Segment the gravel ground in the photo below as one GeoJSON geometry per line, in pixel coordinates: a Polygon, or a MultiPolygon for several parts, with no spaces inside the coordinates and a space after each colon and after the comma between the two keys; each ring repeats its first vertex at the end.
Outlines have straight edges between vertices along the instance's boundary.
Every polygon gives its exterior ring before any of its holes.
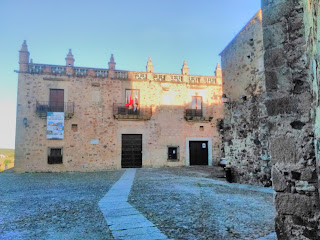
{"type": "Polygon", "coordinates": [[[10,172],[4,172],[0,173],[0,239],[10,240],[31,239],[113,239],[97,203],[120,177],[124,171],[108,171],[104,172],[82,173],[49,173],[17,174],[10,172]]]}
{"type": "Polygon", "coordinates": [[[221,239],[225,240],[230,239],[256,239],[267,235],[274,232],[274,217],[275,213],[272,194],[240,189],[231,184],[219,184],[220,180],[210,179],[210,171],[199,168],[169,168],[165,169],[141,169],[137,171],[133,187],[128,201],[159,228],[164,233],[170,238],[175,239],[213,239],[217,240],[221,239]]]}
{"type": "MultiPolygon", "coordinates": [[[[138,169],[136,175],[129,199],[131,203],[135,207],[171,239],[216,239],[255,239],[269,234],[274,231],[273,223],[274,209],[272,202],[272,194],[240,189],[233,184],[229,184],[211,178],[222,176],[221,168],[199,167],[179,167],[177,168],[149,169],[138,169]]],[[[10,240],[35,239],[113,239],[102,214],[98,206],[98,202],[121,176],[124,170],[88,173],[40,173],[16,174],[8,171],[0,173],[0,239],[10,240]]]]}

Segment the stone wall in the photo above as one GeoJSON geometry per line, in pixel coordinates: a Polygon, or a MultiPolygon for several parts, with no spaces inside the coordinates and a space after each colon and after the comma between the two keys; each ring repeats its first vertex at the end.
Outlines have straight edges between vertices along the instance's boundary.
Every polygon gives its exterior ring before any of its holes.
{"type": "Polygon", "coordinates": [[[187,138],[210,139],[211,145],[209,154],[212,162],[217,163],[221,156],[221,139],[216,125],[223,117],[223,107],[220,100],[222,93],[222,84],[221,79],[214,76],[207,77],[216,80],[216,83],[208,83],[205,76],[198,76],[194,78],[201,83],[189,82],[189,75],[178,75],[184,80],[180,82],[171,81],[171,75],[167,74],[165,81],[155,81],[153,77],[154,73],[141,73],[149,76],[145,79],[137,79],[135,71],[125,73],[129,76],[124,79],[117,78],[115,72],[110,70],[108,77],[97,77],[89,71],[88,75],[80,76],[55,73],[50,73],[50,66],[42,65],[43,72],[20,72],[18,83],[17,118],[16,145],[16,160],[15,170],[19,172],[32,171],[91,171],[121,168],[121,134],[142,134],[142,167],[183,166],[188,165],[187,159],[188,151],[187,138]],[[46,119],[36,115],[36,101],[49,101],[49,89],[64,89],[65,102],[75,102],[74,114],[70,119],[66,119],[64,132],[65,136],[63,140],[50,140],[46,138],[46,119]],[[150,120],[122,119],[114,119],[113,104],[125,104],[125,89],[140,89],[140,107],[152,107],[152,116],[150,120]],[[186,109],[190,108],[192,96],[202,96],[204,120],[185,120],[186,109]],[[47,158],[49,147],[63,147],[63,164],[47,164],[47,158]],[[179,150],[179,161],[168,161],[168,146],[177,146],[179,150]],[[94,145],[90,143],[90,139],[98,139],[99,143],[94,145]],[[77,131],[72,128],[72,124],[77,124],[77,131]],[[27,126],[23,123],[23,118],[27,118],[27,126]]]}
{"type": "Polygon", "coordinates": [[[319,0],[296,0],[292,1],[276,0],[262,0],[263,14],[263,34],[265,53],[264,54],[267,97],[265,101],[268,117],[268,123],[271,127],[269,139],[272,165],[272,179],[274,188],[276,192],[275,203],[277,214],[275,222],[278,239],[320,239],[319,225],[319,192],[317,168],[319,164],[319,147],[313,144],[318,142],[319,134],[317,130],[319,122],[315,120],[319,118],[318,108],[319,104],[318,97],[319,73],[319,29],[317,29],[319,22],[319,0]]]}
{"type": "Polygon", "coordinates": [[[262,25],[262,11],[260,10],[221,53],[221,57],[223,76],[223,92],[228,97],[229,102],[225,103],[224,134],[224,147],[226,160],[232,165],[234,182],[246,183],[267,186],[271,186],[271,165],[269,161],[268,146],[268,142],[267,138],[270,126],[266,122],[266,110],[263,103],[265,95],[264,55],[262,25]]]}

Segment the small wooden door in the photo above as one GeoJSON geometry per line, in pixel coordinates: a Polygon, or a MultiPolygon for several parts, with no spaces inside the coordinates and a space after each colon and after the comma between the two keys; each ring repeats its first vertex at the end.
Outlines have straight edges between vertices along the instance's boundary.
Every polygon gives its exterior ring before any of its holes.
{"type": "Polygon", "coordinates": [[[208,141],[190,141],[189,144],[189,151],[190,161],[190,165],[208,165],[208,141]]]}
{"type": "Polygon", "coordinates": [[[64,89],[50,89],[49,107],[51,112],[64,112],[64,89]]]}
{"type": "Polygon", "coordinates": [[[122,134],[122,153],[121,162],[122,168],[141,168],[142,166],[142,135],[140,134],[122,134]]]}

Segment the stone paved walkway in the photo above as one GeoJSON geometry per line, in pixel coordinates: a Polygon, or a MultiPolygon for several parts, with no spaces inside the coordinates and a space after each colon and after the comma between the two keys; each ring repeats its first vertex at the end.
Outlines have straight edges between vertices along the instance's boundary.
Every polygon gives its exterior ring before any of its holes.
{"type": "Polygon", "coordinates": [[[128,239],[133,240],[137,239],[141,240],[168,239],[153,223],[148,220],[138,211],[127,202],[130,191],[132,186],[136,171],[136,169],[128,169],[122,176],[99,202],[99,206],[112,233],[113,237],[117,240],[124,240],[128,239]]]}

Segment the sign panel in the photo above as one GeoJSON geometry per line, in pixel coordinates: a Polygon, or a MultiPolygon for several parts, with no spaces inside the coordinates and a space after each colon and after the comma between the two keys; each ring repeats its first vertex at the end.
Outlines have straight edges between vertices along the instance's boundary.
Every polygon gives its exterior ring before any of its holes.
{"type": "Polygon", "coordinates": [[[64,139],[64,112],[47,112],[47,139],[64,139]]]}

